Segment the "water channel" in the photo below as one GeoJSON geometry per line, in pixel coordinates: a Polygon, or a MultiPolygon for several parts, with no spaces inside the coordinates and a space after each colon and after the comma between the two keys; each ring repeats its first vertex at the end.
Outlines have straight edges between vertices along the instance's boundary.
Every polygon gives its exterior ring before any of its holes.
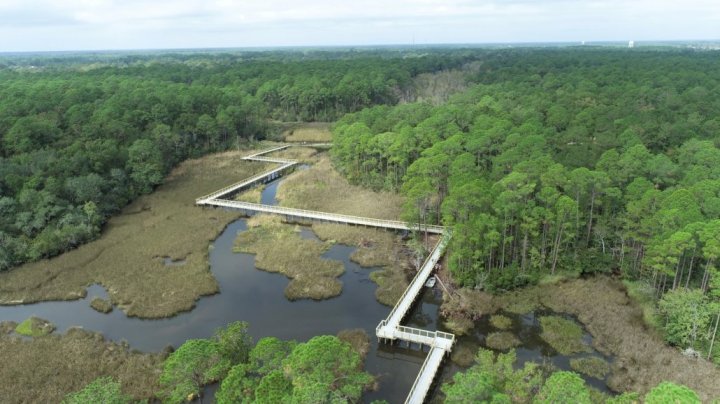
{"type": "MultiPolygon", "coordinates": [[[[245,218],[230,224],[212,244],[209,255],[211,270],[220,287],[220,293],[200,299],[193,310],[168,319],[148,320],[127,317],[121,310],[116,309],[106,315],[92,309],[89,304],[94,296],[107,297],[106,291],[99,285],[89,286],[86,298],[65,302],[48,302],[16,306],[0,306],[0,321],[10,320],[20,322],[33,315],[50,321],[57,326],[57,332],[64,333],[69,327],[78,326],[102,333],[106,338],[116,341],[127,341],[132,348],[148,352],[156,352],[169,345],[180,346],[186,339],[211,337],[214,330],[234,321],[241,320],[249,323],[251,335],[256,339],[267,336],[303,341],[317,335],[336,334],[343,329],[363,328],[371,338],[371,348],[366,360],[365,370],[379,377],[379,390],[364,394],[364,402],[382,398],[392,403],[403,402],[422,364],[426,353],[414,347],[379,345],[375,337],[375,326],[389,313],[390,308],[379,304],[374,297],[376,286],[369,278],[369,274],[378,268],[363,268],[348,259],[356,247],[334,244],[323,257],[343,262],[346,271],[340,278],[344,285],[341,296],[322,301],[302,300],[290,302],[283,294],[289,280],[280,274],[274,274],[255,269],[254,255],[232,252],[232,246],[237,234],[247,229],[245,218]]],[[[567,357],[557,356],[545,346],[537,342],[539,330],[535,317],[530,320],[514,319],[519,334],[526,334],[528,338],[519,337],[524,344],[518,350],[519,360],[551,361],[560,368],[567,369],[567,357]]],[[[442,296],[438,290],[426,288],[404,324],[431,330],[442,329],[439,311],[442,296]]],[[[488,331],[487,324],[480,321],[471,336],[461,338],[458,342],[481,345],[488,331]]],[[[262,194],[262,203],[276,204],[275,193],[282,178],[267,185],[262,194]]],[[[460,368],[448,361],[444,367],[440,379],[447,380],[460,368]]],[[[317,238],[309,227],[301,227],[301,236],[308,238],[317,238]]],[[[604,381],[587,379],[596,387],[607,390],[604,381]]],[[[181,262],[165,262],[169,265],[183,265],[181,262]]]]}

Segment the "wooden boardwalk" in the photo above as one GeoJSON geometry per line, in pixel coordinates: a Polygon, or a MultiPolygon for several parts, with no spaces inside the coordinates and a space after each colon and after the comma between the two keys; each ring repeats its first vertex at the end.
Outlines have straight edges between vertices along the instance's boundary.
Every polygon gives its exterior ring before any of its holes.
{"type": "MultiPolygon", "coordinates": [[[[246,156],[244,160],[278,163],[278,167],[233,184],[196,199],[196,205],[239,209],[247,213],[266,213],[280,215],[293,220],[309,220],[367,226],[396,230],[413,230],[443,235],[442,236],[386,319],[382,320],[376,328],[377,339],[391,341],[406,341],[409,345],[413,343],[423,346],[429,346],[430,350],[416,379],[406,399],[406,403],[421,404],[425,399],[446,354],[450,353],[456,336],[445,332],[424,330],[400,325],[422,290],[443,254],[452,234],[449,230],[441,226],[433,226],[331,213],[306,210],[222,199],[225,196],[277,178],[286,170],[298,163],[294,160],[266,157],[262,156],[294,146],[314,147],[315,144],[285,144],[246,156]]],[[[316,144],[320,147],[328,144],[316,144]]]]}

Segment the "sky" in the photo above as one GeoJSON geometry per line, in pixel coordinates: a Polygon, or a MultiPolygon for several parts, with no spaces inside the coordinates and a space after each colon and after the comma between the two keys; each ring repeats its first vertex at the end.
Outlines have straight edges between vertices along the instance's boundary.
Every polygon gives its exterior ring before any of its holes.
{"type": "Polygon", "coordinates": [[[410,44],[617,41],[720,39],[720,0],[396,0],[136,0],[0,0],[0,52],[31,51],[141,49],[232,47],[313,46],[410,44]]]}

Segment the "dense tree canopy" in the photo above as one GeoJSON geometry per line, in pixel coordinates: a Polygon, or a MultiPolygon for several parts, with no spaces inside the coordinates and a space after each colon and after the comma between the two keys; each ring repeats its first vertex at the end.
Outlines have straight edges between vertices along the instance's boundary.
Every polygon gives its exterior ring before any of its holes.
{"type": "Polygon", "coordinates": [[[380,103],[394,104],[411,90],[413,77],[421,73],[456,67],[477,57],[477,51],[428,50],[422,54],[406,51],[370,52],[280,52],[159,54],[149,55],[129,54],[48,56],[6,56],[0,60],[0,271],[24,262],[54,255],[79,245],[97,236],[105,219],[140,194],[151,191],[174,165],[186,158],[231,147],[250,140],[264,138],[274,121],[333,120],[345,113],[380,103]]]}
{"type": "Polygon", "coordinates": [[[712,52],[569,49],[561,50],[512,50],[488,52],[474,78],[477,84],[439,107],[420,103],[369,108],[342,118],[335,127],[334,162],[351,181],[376,188],[401,190],[407,197],[406,220],[452,226],[454,234],[449,250],[449,266],[458,284],[497,292],[530,283],[547,274],[613,272],[651,283],[659,299],[665,292],[698,288],[700,296],[679,292],[666,298],[688,306],[664,311],[670,342],[705,351],[710,358],[719,318],[717,261],[720,253],[720,99],[711,95],[720,91],[720,55],[712,52]]]}

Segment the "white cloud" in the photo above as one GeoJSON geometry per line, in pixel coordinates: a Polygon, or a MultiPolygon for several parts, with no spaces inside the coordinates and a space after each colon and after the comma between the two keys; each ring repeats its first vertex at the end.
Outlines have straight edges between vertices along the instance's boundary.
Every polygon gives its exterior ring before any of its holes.
{"type": "Polygon", "coordinates": [[[156,0],[152,1],[130,0],[0,0],[0,51],[31,50],[240,46],[313,45],[392,43],[409,43],[414,36],[418,42],[438,43],[449,42],[572,41],[576,40],[667,39],[720,38],[720,3],[716,0],[633,0],[376,0],[356,1],[334,0],[243,0],[156,0]]]}

